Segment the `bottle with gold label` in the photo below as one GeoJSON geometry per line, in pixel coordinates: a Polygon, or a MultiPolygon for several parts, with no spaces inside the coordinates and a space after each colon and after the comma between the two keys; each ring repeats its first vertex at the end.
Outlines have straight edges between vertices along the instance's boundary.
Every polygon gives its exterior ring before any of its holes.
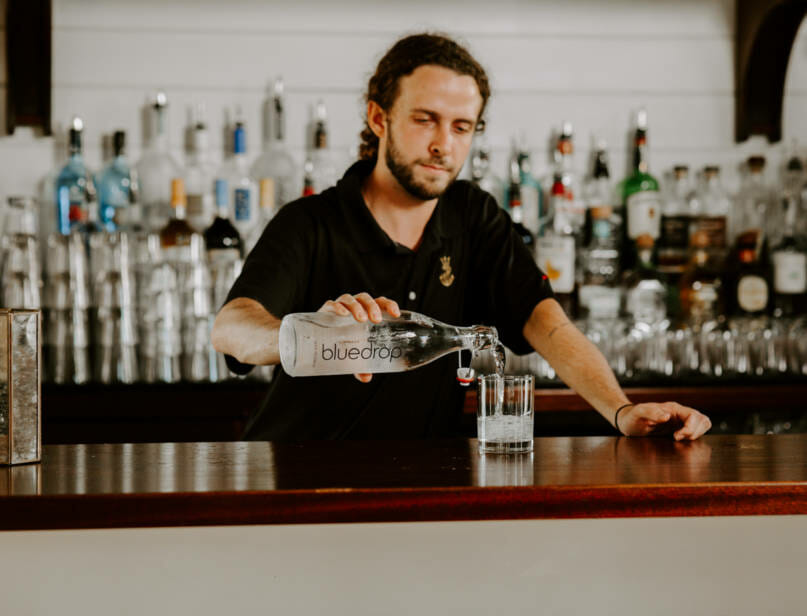
{"type": "Polygon", "coordinates": [[[730,282],[731,287],[728,299],[728,309],[730,314],[736,316],[760,316],[768,313],[772,303],[771,269],[761,234],[752,231],[748,231],[738,236],[734,251],[729,260],[727,270],[727,277],[730,282]]]}

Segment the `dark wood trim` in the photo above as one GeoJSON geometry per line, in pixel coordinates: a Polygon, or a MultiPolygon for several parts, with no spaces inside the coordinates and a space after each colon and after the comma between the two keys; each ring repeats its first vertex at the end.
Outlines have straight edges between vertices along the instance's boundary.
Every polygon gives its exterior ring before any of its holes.
{"type": "Polygon", "coordinates": [[[797,31],[807,11],[807,0],[737,0],[736,11],[735,72],[736,89],[735,118],[735,141],[741,142],[756,134],[766,135],[770,142],[778,142],[781,138],[781,122],[785,80],[790,55],[797,31]]]}
{"type": "Polygon", "coordinates": [[[44,135],[51,135],[51,117],[52,13],[51,0],[7,0],[6,11],[7,104],[7,133],[12,134],[17,126],[31,126],[41,129],[44,135]]]}

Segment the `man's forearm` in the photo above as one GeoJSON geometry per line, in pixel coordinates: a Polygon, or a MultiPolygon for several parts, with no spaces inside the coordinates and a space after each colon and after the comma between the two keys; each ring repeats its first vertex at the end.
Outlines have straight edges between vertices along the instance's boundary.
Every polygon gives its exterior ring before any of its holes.
{"type": "Polygon", "coordinates": [[[238,298],[226,304],[219,312],[215,320],[211,335],[212,344],[217,351],[230,355],[240,362],[255,365],[271,365],[279,363],[278,337],[280,321],[254,300],[243,298],[238,298]]]}
{"type": "Polygon", "coordinates": [[[555,300],[545,300],[537,305],[524,329],[524,335],[531,344],[552,366],[560,378],[598,411],[613,425],[615,412],[621,406],[629,401],[619,385],[603,354],[568,319],[555,300]]]}

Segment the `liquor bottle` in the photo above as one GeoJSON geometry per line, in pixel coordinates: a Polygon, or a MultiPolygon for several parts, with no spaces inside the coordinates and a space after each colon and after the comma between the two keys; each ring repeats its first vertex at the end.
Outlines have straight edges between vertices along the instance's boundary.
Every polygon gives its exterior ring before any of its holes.
{"type": "Polygon", "coordinates": [[[719,256],[724,256],[728,245],[729,232],[728,228],[729,218],[732,212],[732,202],[728,194],[722,185],[720,178],[720,170],[718,166],[711,165],[704,168],[701,184],[697,196],[701,211],[693,220],[691,232],[704,231],[709,237],[711,249],[719,256]]]}
{"type": "Polygon", "coordinates": [[[226,180],[218,179],[215,184],[216,205],[217,213],[213,222],[204,232],[206,250],[211,269],[222,263],[229,263],[242,258],[244,251],[241,237],[237,230],[230,221],[228,186],[226,180]]]}
{"type": "Polygon", "coordinates": [[[464,350],[475,352],[493,348],[503,354],[495,328],[484,326],[458,327],[445,324],[415,312],[401,311],[401,316],[396,318],[385,314],[381,323],[358,322],[351,316],[346,317],[325,312],[287,314],[282,320],[279,332],[279,347],[281,364],[286,373],[293,377],[363,373],[385,373],[412,370],[453,352],[464,350]]]}
{"type": "Polygon", "coordinates": [[[246,135],[243,121],[237,120],[232,131],[232,148],[231,155],[219,171],[218,178],[227,180],[232,200],[232,219],[242,238],[248,238],[258,224],[259,220],[259,214],[257,210],[257,188],[249,173],[246,149],[246,135]]]}
{"type": "Polygon", "coordinates": [[[535,238],[523,223],[523,206],[521,202],[520,171],[520,167],[517,158],[511,159],[510,178],[510,186],[508,191],[509,199],[509,213],[512,220],[514,229],[527,247],[531,254],[535,256],[535,238]]]}
{"type": "Polygon", "coordinates": [[[259,199],[258,222],[254,227],[250,236],[245,239],[245,249],[247,253],[251,251],[260,238],[264,230],[276,213],[274,180],[270,178],[263,178],[259,184],[259,199]]]}
{"type": "Polygon", "coordinates": [[[607,143],[603,140],[595,140],[594,161],[592,173],[584,185],[584,204],[586,209],[585,218],[585,230],[583,240],[585,245],[589,245],[593,239],[594,225],[594,218],[591,214],[599,208],[608,208],[611,224],[616,233],[614,240],[618,242],[621,225],[621,217],[617,214],[614,202],[614,192],[610,177],[607,152],[607,143]]]}
{"type": "Polygon", "coordinates": [[[601,205],[588,208],[591,221],[591,240],[582,253],[582,279],[579,291],[579,308],[581,317],[616,318],[619,314],[621,299],[621,290],[619,284],[619,260],[618,239],[611,206],[601,205]]]}
{"type": "Polygon", "coordinates": [[[159,234],[161,247],[166,261],[173,264],[189,263],[191,259],[191,239],[195,231],[188,223],[186,219],[186,207],[187,203],[184,182],[181,178],[174,178],[171,182],[171,197],[170,201],[173,212],[172,216],[159,234]]]}
{"type": "Polygon", "coordinates": [[[285,142],[286,126],[284,96],[284,84],[282,78],[278,78],[274,83],[271,104],[265,105],[263,151],[254,163],[251,169],[251,175],[258,185],[263,179],[272,179],[274,188],[274,202],[277,207],[281,207],[296,198],[299,193],[299,172],[285,142]]]}
{"type": "Polygon", "coordinates": [[[761,235],[752,230],[741,234],[738,238],[732,255],[729,260],[727,276],[731,283],[731,291],[729,297],[729,313],[736,316],[760,316],[768,313],[772,303],[771,282],[772,274],[765,244],[760,241],[761,235]]]}
{"type": "Polygon", "coordinates": [[[625,273],[623,280],[625,291],[625,312],[635,321],[650,324],[655,324],[660,322],[667,316],[668,288],[664,277],[657,269],[654,263],[654,239],[648,235],[643,235],[636,239],[637,255],[637,264],[633,269],[625,273]]]}
{"type": "Polygon", "coordinates": [[[88,192],[94,189],[91,176],[84,162],[82,154],[82,137],[84,125],[80,117],[74,116],[72,120],[69,135],[69,159],[56,178],[56,215],[58,232],[64,235],[69,235],[72,230],[77,228],[88,218],[88,192]]]}
{"type": "Polygon", "coordinates": [[[668,276],[671,284],[677,284],[678,280],[689,262],[690,226],[693,218],[698,212],[699,205],[693,188],[689,180],[689,168],[685,165],[676,165],[673,170],[673,180],[663,202],[660,226],[660,237],[658,243],[658,258],[659,270],[668,276]]]}
{"type": "Polygon", "coordinates": [[[714,260],[710,251],[710,243],[708,235],[702,232],[696,232],[690,239],[691,253],[689,262],[679,281],[681,316],[690,323],[703,323],[716,318],[723,313],[723,290],[722,273],[714,264],[714,260]]]}
{"type": "Polygon", "coordinates": [[[556,227],[563,227],[569,235],[574,235],[579,245],[582,241],[582,235],[585,222],[585,206],[582,200],[574,168],[573,157],[574,152],[573,141],[573,127],[569,121],[563,123],[561,131],[557,139],[555,154],[555,168],[553,180],[552,203],[550,209],[554,217],[556,227]],[[556,189],[562,186],[562,194],[556,189]]]}
{"type": "Polygon", "coordinates": [[[203,109],[200,105],[196,110],[195,117],[191,131],[187,162],[184,177],[187,194],[187,221],[194,229],[204,229],[210,225],[216,213],[212,191],[215,170],[210,158],[209,145],[209,133],[203,115],[203,109]]]}
{"type": "Polygon", "coordinates": [[[794,317],[805,310],[805,294],[807,290],[807,250],[795,233],[796,228],[797,202],[793,199],[783,199],[784,217],[783,238],[772,250],[774,298],[774,317],[794,317]]]}
{"type": "Polygon", "coordinates": [[[484,139],[480,137],[478,142],[475,146],[471,153],[471,181],[478,186],[493,196],[499,205],[505,205],[504,198],[505,191],[501,180],[493,173],[490,163],[490,148],[488,143],[484,139]]]}
{"type": "Polygon", "coordinates": [[[142,156],[136,165],[140,187],[140,196],[142,203],[144,224],[148,230],[158,232],[171,216],[170,199],[171,195],[170,190],[172,178],[180,177],[181,169],[169,152],[167,121],[166,117],[168,101],[164,92],[160,91],[156,95],[149,111],[149,140],[142,156]]]}
{"type": "Polygon", "coordinates": [[[534,235],[538,235],[546,219],[546,215],[543,191],[539,182],[532,173],[530,153],[526,144],[526,140],[522,137],[520,145],[513,148],[519,166],[520,176],[519,188],[523,214],[524,225],[534,235]]]}
{"type": "Polygon", "coordinates": [[[303,188],[302,195],[303,197],[310,196],[315,194],[313,174],[314,172],[314,164],[310,154],[304,164],[304,169],[303,188]]]}
{"type": "Polygon", "coordinates": [[[787,209],[792,205],[795,212],[796,227],[793,231],[795,235],[804,235],[804,229],[799,227],[799,218],[807,214],[804,208],[805,204],[801,202],[803,198],[801,192],[805,179],[804,166],[797,152],[797,144],[794,139],[791,148],[791,154],[787,161],[783,170],[781,183],[782,187],[780,197],[776,202],[777,206],[774,216],[773,226],[776,232],[769,240],[773,243],[779,243],[784,236],[785,222],[788,214],[787,209]]]}
{"type": "Polygon", "coordinates": [[[129,207],[131,200],[130,192],[131,180],[131,171],[124,152],[125,148],[125,131],[116,131],[113,135],[113,148],[114,158],[96,177],[97,194],[99,206],[99,222],[108,231],[115,231],[120,229],[124,220],[128,220],[125,210],[129,207]]]}
{"type": "Polygon", "coordinates": [[[320,100],[316,104],[314,123],[314,140],[313,149],[310,155],[311,168],[306,170],[312,184],[313,193],[319,193],[336,184],[337,178],[336,171],[332,155],[328,147],[327,110],[324,102],[320,100]]]}
{"type": "Polygon", "coordinates": [[[626,219],[625,230],[625,243],[623,255],[626,264],[632,265],[636,257],[635,240],[642,235],[648,235],[656,241],[660,235],[661,198],[658,181],[649,173],[647,147],[647,112],[642,108],[637,114],[636,121],[633,171],[622,184],[622,195],[626,219]]]}
{"type": "Polygon", "coordinates": [[[763,252],[768,243],[768,221],[771,216],[772,204],[772,193],[764,178],[765,158],[761,156],[750,156],[747,162],[749,172],[744,176],[739,194],[736,221],[732,227],[736,236],[735,240],[742,236],[754,235],[754,240],[747,236],[745,240],[759,246],[759,250],[763,252]]]}
{"type": "MultiPolygon", "coordinates": [[[[558,212],[550,204],[550,217],[542,227],[540,235],[536,239],[536,261],[548,278],[556,299],[572,319],[576,313],[576,238],[574,234],[574,228],[562,211],[558,212]]],[[[565,190],[560,177],[557,175],[552,190],[551,204],[566,199],[565,190]]]]}

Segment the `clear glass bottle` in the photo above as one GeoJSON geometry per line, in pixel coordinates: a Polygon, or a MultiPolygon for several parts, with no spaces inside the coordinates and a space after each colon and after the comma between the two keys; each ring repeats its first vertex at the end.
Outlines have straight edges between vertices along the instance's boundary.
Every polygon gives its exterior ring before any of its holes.
{"type": "Polygon", "coordinates": [[[601,205],[588,208],[591,221],[591,240],[582,253],[582,280],[579,292],[579,310],[581,318],[586,318],[594,312],[607,313],[607,317],[614,318],[618,315],[621,301],[621,290],[619,284],[620,267],[619,260],[618,239],[611,206],[601,205]]]}
{"type": "Polygon", "coordinates": [[[720,177],[720,168],[714,164],[704,168],[697,197],[701,207],[701,212],[693,218],[691,232],[702,231],[709,235],[710,247],[719,257],[724,257],[728,247],[729,227],[729,219],[733,210],[733,204],[731,198],[723,186],[720,177]]]}
{"type": "Polygon", "coordinates": [[[530,153],[526,143],[526,139],[522,137],[520,146],[515,149],[520,172],[520,193],[524,216],[524,224],[535,237],[540,234],[542,226],[546,223],[547,215],[543,189],[533,173],[530,153]]]}
{"type": "Polygon", "coordinates": [[[783,235],[781,240],[771,251],[773,267],[774,317],[790,318],[796,316],[805,311],[805,293],[807,293],[807,251],[802,240],[796,234],[797,201],[791,199],[783,199],[784,216],[783,235]]]}
{"type": "Polygon", "coordinates": [[[337,178],[336,168],[328,144],[327,109],[323,100],[319,100],[315,108],[314,127],[314,143],[309,159],[311,163],[311,168],[306,170],[311,181],[313,193],[320,193],[336,184],[337,178]]]}
{"type": "Polygon", "coordinates": [[[594,164],[591,175],[585,183],[583,190],[584,204],[586,208],[586,224],[584,236],[584,241],[586,245],[590,244],[593,238],[594,228],[594,219],[591,213],[598,208],[608,208],[611,220],[611,227],[617,232],[613,239],[618,243],[621,226],[621,218],[616,211],[614,200],[614,189],[610,177],[607,152],[607,143],[603,140],[595,140],[594,164]]]}
{"type": "Polygon", "coordinates": [[[97,192],[99,207],[99,220],[104,229],[111,232],[121,229],[129,218],[126,212],[131,203],[131,174],[130,167],[125,155],[125,131],[116,131],[113,135],[113,148],[114,158],[96,177],[97,192]]]}
{"type": "Polygon", "coordinates": [[[273,180],[275,206],[280,207],[297,198],[300,193],[298,167],[290,153],[285,141],[286,127],[284,92],[284,84],[282,78],[278,78],[274,83],[271,101],[267,101],[265,106],[263,151],[254,163],[251,169],[251,174],[256,183],[260,184],[262,180],[269,179],[273,180]]]}
{"type": "Polygon", "coordinates": [[[637,238],[637,263],[635,268],[626,272],[623,278],[623,282],[625,290],[625,313],[634,320],[650,324],[658,323],[666,317],[667,309],[667,284],[663,276],[657,269],[654,263],[654,240],[648,235],[644,235],[637,238]]]}
{"type": "Polygon", "coordinates": [[[657,179],[649,173],[647,145],[647,111],[642,109],[637,112],[634,145],[634,158],[633,171],[622,184],[622,195],[626,219],[625,230],[625,248],[622,253],[627,266],[631,266],[637,257],[634,242],[642,235],[648,235],[655,241],[660,237],[660,218],[662,207],[661,195],[657,179]]]}
{"type": "Polygon", "coordinates": [[[578,245],[582,244],[582,236],[585,223],[585,207],[574,166],[573,126],[571,122],[565,121],[557,139],[554,157],[554,169],[551,210],[554,217],[554,222],[556,229],[563,228],[565,233],[574,236],[578,245]],[[561,194],[559,190],[561,185],[563,189],[561,194]]]}
{"type": "Polygon", "coordinates": [[[210,157],[210,145],[209,134],[205,120],[202,106],[197,106],[195,113],[195,117],[191,130],[187,161],[184,177],[187,194],[187,220],[194,229],[205,229],[210,225],[216,214],[212,191],[215,172],[214,165],[210,157]]]}
{"type": "Polygon", "coordinates": [[[69,235],[71,231],[80,227],[88,219],[88,193],[94,189],[92,177],[84,162],[82,152],[82,138],[84,126],[83,120],[75,115],[72,120],[69,135],[69,159],[59,173],[56,179],[56,215],[58,232],[64,235],[69,235]]]}
{"type": "Polygon", "coordinates": [[[160,243],[165,261],[174,264],[189,263],[191,259],[191,238],[196,231],[186,221],[186,207],[187,203],[184,182],[181,178],[174,178],[171,182],[171,197],[170,201],[173,212],[172,216],[160,232],[160,243]]]}
{"type": "Polygon", "coordinates": [[[160,91],[156,95],[149,111],[149,138],[145,151],[136,165],[140,187],[140,195],[143,212],[143,221],[147,229],[155,232],[163,228],[172,214],[170,204],[172,179],[181,176],[181,169],[169,151],[167,123],[167,113],[168,99],[164,92],[160,91]]]}
{"type": "Polygon", "coordinates": [[[505,191],[502,181],[493,173],[490,163],[490,146],[484,138],[480,137],[471,153],[470,161],[471,169],[471,181],[482,189],[492,195],[500,206],[505,205],[504,199],[505,191]]]}
{"type": "Polygon", "coordinates": [[[232,207],[232,223],[238,230],[242,238],[248,238],[259,223],[259,214],[257,206],[257,186],[250,175],[247,157],[246,130],[243,121],[236,121],[232,133],[232,147],[231,156],[225,162],[218,174],[218,179],[227,180],[230,191],[232,207]]]}
{"type": "Polygon", "coordinates": [[[768,244],[768,221],[771,216],[772,204],[772,192],[765,179],[764,172],[766,161],[763,156],[752,156],[747,160],[748,172],[744,177],[739,195],[735,221],[732,227],[735,237],[731,240],[736,241],[740,236],[752,234],[753,238],[746,238],[746,242],[751,241],[761,247],[768,244]]]}
{"type": "MultiPolygon", "coordinates": [[[[561,211],[560,216],[551,204],[550,216],[536,240],[536,259],[539,266],[548,278],[556,299],[571,318],[575,317],[577,309],[576,240],[574,229],[561,211]]],[[[566,199],[565,190],[559,175],[553,184],[551,202],[553,204],[566,199]]]]}
{"type": "Polygon", "coordinates": [[[358,322],[351,316],[346,317],[325,312],[288,314],[282,320],[279,333],[280,360],[284,370],[293,377],[362,373],[389,373],[415,369],[450,353],[465,350],[476,352],[489,349],[499,351],[503,364],[504,349],[500,346],[495,328],[484,326],[458,327],[445,324],[416,312],[402,311],[398,319],[385,314],[381,323],[358,322]]]}

